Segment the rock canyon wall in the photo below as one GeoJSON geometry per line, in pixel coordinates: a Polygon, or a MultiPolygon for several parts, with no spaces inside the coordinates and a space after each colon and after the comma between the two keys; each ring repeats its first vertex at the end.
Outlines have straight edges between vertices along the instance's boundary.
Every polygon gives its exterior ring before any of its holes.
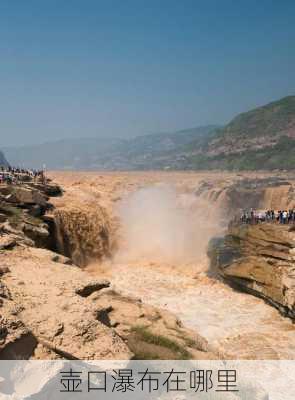
{"type": "Polygon", "coordinates": [[[45,187],[27,184],[20,187],[2,188],[1,199],[0,261],[1,265],[0,309],[1,319],[0,357],[5,358],[141,358],[290,358],[295,357],[294,329],[291,322],[252,294],[262,297],[290,317],[294,316],[294,232],[278,225],[233,226],[227,231],[228,222],[245,207],[264,208],[292,207],[294,203],[294,181],[278,177],[224,176],[189,174],[165,174],[153,175],[128,174],[108,175],[55,175],[64,189],[62,197],[60,187],[50,184],[45,187]],[[216,272],[228,282],[248,291],[251,295],[237,292],[208,272],[209,260],[206,253],[210,238],[226,235],[222,241],[214,242],[216,272]],[[273,336],[274,326],[279,337],[273,336]]]}
{"type": "Polygon", "coordinates": [[[261,297],[276,307],[285,315],[295,319],[295,226],[281,225],[274,223],[262,223],[257,225],[237,224],[232,224],[226,236],[222,239],[212,244],[212,257],[213,265],[221,275],[227,281],[239,288],[257,296],[261,297]]]}
{"type": "Polygon", "coordinates": [[[58,186],[48,185],[29,185],[3,187],[1,201],[2,219],[0,236],[0,359],[129,359],[134,358],[193,359],[212,359],[221,357],[200,334],[183,327],[180,321],[170,313],[144,304],[138,299],[120,294],[110,287],[110,282],[105,279],[94,279],[76,265],[84,266],[94,259],[98,260],[110,254],[110,220],[104,208],[99,206],[86,206],[70,205],[55,209],[48,201],[47,193],[61,195],[58,186]],[[71,258],[52,251],[53,247],[71,258]],[[47,239],[51,237],[55,239],[54,245],[47,239]],[[27,224],[33,227],[29,232],[27,224]]]}

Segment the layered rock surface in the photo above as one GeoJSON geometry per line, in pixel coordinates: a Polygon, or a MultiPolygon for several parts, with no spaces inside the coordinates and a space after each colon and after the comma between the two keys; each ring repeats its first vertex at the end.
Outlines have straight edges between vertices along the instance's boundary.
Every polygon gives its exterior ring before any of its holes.
{"type": "MultiPolygon", "coordinates": [[[[294,329],[289,318],[284,318],[274,309],[256,297],[236,291],[212,277],[205,277],[201,263],[193,266],[192,277],[183,275],[182,265],[168,266],[158,266],[153,263],[129,265],[119,265],[108,261],[106,270],[101,274],[90,275],[88,271],[77,268],[70,259],[54,252],[29,246],[40,246],[29,237],[29,229],[23,229],[23,224],[32,208],[39,204],[9,203],[5,200],[5,205],[18,210],[20,214],[14,215],[3,214],[0,260],[2,266],[1,291],[1,357],[42,358],[170,358],[258,358],[262,359],[295,358],[294,329]],[[170,312],[176,314],[193,332],[183,328],[178,320],[170,312]],[[157,267],[161,268],[161,273],[156,271],[157,267]]],[[[62,214],[60,221],[64,233],[68,233],[74,244],[69,256],[73,257],[76,249],[89,262],[93,250],[99,250],[94,257],[100,259],[111,249],[112,229],[112,206],[125,192],[143,185],[143,176],[121,175],[114,178],[108,175],[85,176],[85,185],[80,175],[76,176],[73,186],[62,185],[66,188],[65,196],[50,199],[57,207],[53,210],[47,200],[49,214],[33,217],[32,222],[46,223],[50,236],[56,238],[49,226],[54,227],[58,213],[62,214]],[[100,243],[94,247],[91,240],[94,236],[100,243]],[[100,236],[106,227],[110,237],[100,236]]],[[[202,189],[199,195],[204,198],[208,195],[216,206],[224,207],[228,198],[228,190],[232,188],[230,181],[225,179],[224,184],[202,189]],[[213,192],[223,188],[223,194],[214,198],[213,192]]],[[[184,175],[185,189],[190,193],[196,188],[196,177],[191,174],[184,175]]],[[[276,188],[273,182],[270,189],[277,193],[288,193],[288,198],[292,198],[289,185],[287,192],[284,185],[276,188]]],[[[180,176],[160,176],[155,177],[160,181],[170,178],[173,183],[179,183],[180,176]]],[[[155,178],[147,174],[145,183],[150,184],[155,178]]],[[[94,267],[96,271],[104,268],[100,260],[94,267]]],[[[246,193],[251,193],[251,188],[244,187],[246,193]]],[[[41,195],[48,196],[46,192],[40,188],[41,195]]],[[[235,195],[231,206],[236,207],[235,195]]],[[[192,217],[196,217],[192,209],[192,217]]]]}
{"type": "Polygon", "coordinates": [[[180,359],[185,358],[210,359],[220,357],[209,346],[206,340],[196,333],[182,327],[180,321],[168,312],[163,312],[154,307],[142,304],[141,300],[120,295],[111,288],[109,280],[92,278],[72,262],[83,265],[93,258],[98,259],[109,253],[109,220],[105,209],[99,205],[88,207],[64,207],[55,211],[53,206],[48,202],[50,195],[58,196],[62,193],[58,186],[31,183],[10,186],[4,185],[0,188],[1,197],[0,254],[0,359],[119,359],[142,358],[180,359]],[[51,250],[54,246],[53,240],[57,240],[56,247],[72,258],[66,257],[51,250]]]}
{"type": "MultiPolygon", "coordinates": [[[[234,289],[214,276],[207,276],[208,259],[197,241],[201,257],[190,265],[180,262],[172,264],[167,261],[158,262],[153,259],[153,255],[147,259],[139,257],[132,262],[116,258],[90,264],[84,273],[91,273],[94,279],[107,277],[116,291],[127,297],[138,297],[146,304],[171,312],[181,320],[185,326],[202,335],[216,349],[228,359],[295,359],[295,328],[290,319],[284,317],[273,307],[257,297],[234,289]]],[[[166,173],[161,172],[145,173],[105,173],[59,172],[51,175],[54,180],[61,184],[64,189],[64,196],[51,199],[57,210],[63,210],[67,204],[76,205],[88,212],[98,204],[105,208],[113,226],[118,203],[127,194],[145,186],[151,186],[165,183],[176,187],[181,199],[187,200],[186,193],[191,200],[195,194],[201,197],[202,208],[196,209],[190,205],[191,217],[200,229],[202,236],[207,235],[207,221],[199,218],[202,213],[208,218],[217,211],[224,211],[226,223],[230,217],[230,210],[237,211],[238,207],[245,205],[250,196],[255,205],[255,188],[262,188],[257,197],[263,210],[270,198],[263,188],[268,187],[273,194],[272,203],[275,209],[289,199],[292,201],[291,187],[294,180],[290,174],[279,176],[260,174],[225,174],[215,173],[197,174],[188,172],[166,173]],[[227,192],[237,185],[235,193],[243,192],[238,203],[235,196],[229,197],[227,192]],[[285,187],[284,182],[290,182],[285,187]],[[204,182],[208,184],[207,190],[204,182]]],[[[115,320],[116,311],[108,313],[112,325],[115,320]]],[[[122,249],[122,243],[117,235],[117,246],[122,249]]],[[[111,225],[110,238],[116,238],[111,225]]]]}
{"type": "Polygon", "coordinates": [[[251,293],[263,298],[276,307],[284,314],[294,319],[295,317],[295,230],[293,225],[281,225],[273,223],[263,223],[255,225],[233,224],[229,227],[229,231],[225,238],[211,246],[216,247],[214,252],[213,263],[221,275],[228,281],[251,293]]]}
{"type": "Polygon", "coordinates": [[[34,246],[48,248],[54,248],[54,239],[51,233],[51,227],[44,215],[53,207],[49,202],[49,196],[46,194],[49,193],[53,196],[60,196],[61,190],[57,185],[30,182],[17,185],[0,185],[0,249],[12,249],[15,245],[34,246]]]}
{"type": "Polygon", "coordinates": [[[1,256],[1,263],[4,268],[1,279],[0,296],[2,302],[0,306],[1,320],[0,359],[31,358],[104,359],[154,358],[187,358],[210,359],[218,357],[209,347],[207,341],[197,334],[182,327],[180,322],[171,314],[143,304],[138,300],[120,295],[109,288],[110,283],[104,279],[93,279],[78,267],[61,263],[62,259],[56,262],[56,253],[43,249],[17,247],[13,252],[4,252],[1,256]]]}

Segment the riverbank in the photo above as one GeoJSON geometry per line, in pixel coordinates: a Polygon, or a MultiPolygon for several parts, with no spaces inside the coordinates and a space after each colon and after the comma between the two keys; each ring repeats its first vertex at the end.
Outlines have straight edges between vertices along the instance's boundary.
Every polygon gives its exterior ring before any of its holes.
{"type": "MultiPolygon", "coordinates": [[[[29,239],[22,230],[28,213],[21,210],[17,236],[21,233],[22,241],[15,241],[0,252],[1,274],[1,328],[0,357],[20,357],[34,359],[79,358],[83,359],[142,358],[183,359],[187,358],[204,359],[221,358],[244,359],[295,359],[295,331],[291,319],[283,317],[276,309],[253,295],[237,291],[210,270],[210,261],[207,255],[208,243],[213,236],[223,236],[226,229],[224,222],[229,209],[235,212],[244,198],[276,207],[279,201],[291,201],[292,183],[278,184],[277,178],[261,181],[256,193],[251,193],[251,186],[244,176],[183,173],[149,173],[89,174],[59,173],[50,175],[63,189],[63,196],[46,198],[46,210],[41,222],[52,221],[49,236],[55,240],[54,248],[40,248],[40,244],[29,239]]],[[[8,232],[2,231],[1,240],[8,232]]]]}

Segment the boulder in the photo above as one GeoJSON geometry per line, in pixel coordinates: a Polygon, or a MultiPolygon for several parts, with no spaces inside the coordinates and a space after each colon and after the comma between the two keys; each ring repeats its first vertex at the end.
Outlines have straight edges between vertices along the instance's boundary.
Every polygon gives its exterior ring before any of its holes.
{"type": "Polygon", "coordinates": [[[47,196],[54,197],[61,196],[62,194],[62,190],[60,186],[52,184],[46,184],[48,185],[44,185],[43,191],[47,196]]]}
{"type": "Polygon", "coordinates": [[[54,197],[61,196],[63,192],[60,186],[55,184],[49,184],[35,183],[31,183],[26,185],[30,187],[38,190],[46,195],[50,197],[54,197]]]}
{"type": "Polygon", "coordinates": [[[6,197],[6,201],[12,203],[16,203],[28,205],[33,204],[37,204],[41,206],[45,207],[47,202],[47,198],[39,191],[35,189],[25,187],[21,186],[15,186],[11,187],[11,192],[6,197]]]}
{"type": "Polygon", "coordinates": [[[215,244],[215,250],[211,253],[213,264],[219,273],[225,280],[238,287],[257,296],[261,297],[279,309],[283,314],[295,319],[295,231],[287,225],[283,225],[263,223],[256,225],[246,225],[236,224],[231,226],[228,233],[224,239],[215,244]]]}
{"type": "Polygon", "coordinates": [[[35,245],[38,247],[48,247],[48,241],[50,240],[49,236],[49,232],[46,225],[44,224],[36,225],[25,223],[23,227],[23,231],[26,236],[30,239],[34,241],[35,245]]]}

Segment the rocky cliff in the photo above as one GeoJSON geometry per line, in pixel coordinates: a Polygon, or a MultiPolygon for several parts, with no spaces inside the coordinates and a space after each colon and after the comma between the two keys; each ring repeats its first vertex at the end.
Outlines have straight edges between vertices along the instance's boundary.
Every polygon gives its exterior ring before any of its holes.
{"type": "Polygon", "coordinates": [[[215,178],[213,179],[206,179],[206,181],[201,181],[195,193],[195,195],[209,202],[215,208],[219,209],[227,224],[228,224],[229,218],[240,217],[243,210],[253,208],[259,210],[264,210],[271,209],[275,210],[286,209],[293,209],[295,206],[295,192],[294,179],[290,176],[285,177],[281,176],[247,178],[240,176],[235,181],[215,178]]]}
{"type": "Polygon", "coordinates": [[[73,263],[74,259],[82,264],[92,257],[100,257],[108,251],[108,219],[103,208],[94,209],[87,216],[84,209],[68,208],[60,210],[55,214],[49,196],[61,195],[61,188],[52,184],[45,185],[29,182],[18,185],[3,185],[0,189],[0,359],[153,359],[212,359],[222,357],[213,351],[203,337],[183,327],[178,319],[168,312],[143,304],[141,300],[121,295],[112,289],[111,284],[108,280],[94,278],[73,263]],[[70,253],[71,259],[51,250],[58,250],[59,246],[70,253]]]}
{"type": "Polygon", "coordinates": [[[51,234],[51,226],[45,214],[53,207],[49,202],[49,196],[60,195],[62,190],[57,186],[50,184],[44,185],[32,182],[26,182],[18,185],[2,185],[0,188],[0,250],[5,249],[10,249],[17,245],[34,246],[48,248],[53,248],[55,244],[53,243],[54,238],[51,234]]]}
{"type": "Polygon", "coordinates": [[[13,252],[5,252],[1,254],[0,318],[0,359],[54,359],[58,358],[71,359],[111,359],[152,358],[174,359],[193,358],[208,359],[218,357],[209,350],[208,342],[199,335],[182,327],[179,321],[171,314],[143,304],[140,300],[122,296],[114,291],[107,280],[92,278],[77,266],[69,265],[68,260],[48,250],[29,247],[16,247],[13,252]]]}
{"type": "Polygon", "coordinates": [[[211,243],[211,253],[212,265],[224,279],[233,285],[254,295],[261,297],[276,307],[284,314],[295,320],[295,227],[291,225],[279,225],[275,223],[262,223],[257,225],[232,224],[229,228],[227,235],[215,243],[211,243]]]}

